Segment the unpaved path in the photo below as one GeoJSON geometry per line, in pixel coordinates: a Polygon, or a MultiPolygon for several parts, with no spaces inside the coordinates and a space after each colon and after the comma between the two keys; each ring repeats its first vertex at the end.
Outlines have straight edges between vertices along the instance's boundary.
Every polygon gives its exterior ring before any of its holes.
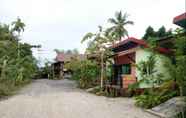
{"type": "Polygon", "coordinates": [[[77,88],[74,82],[69,80],[48,80],[44,79],[42,80],[37,80],[23,89],[19,94],[8,99],[0,102],[0,118],[156,118],[156,117],[134,106],[134,100],[127,98],[109,98],[97,96],[85,92],[77,88]]]}

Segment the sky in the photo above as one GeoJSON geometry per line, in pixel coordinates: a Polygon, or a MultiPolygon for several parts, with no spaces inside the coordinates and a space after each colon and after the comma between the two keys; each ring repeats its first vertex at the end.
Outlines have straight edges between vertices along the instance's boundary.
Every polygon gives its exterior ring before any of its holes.
{"type": "Polygon", "coordinates": [[[131,37],[141,38],[145,32],[145,29],[150,25],[156,30],[163,25],[168,29],[175,29],[177,26],[172,23],[173,18],[178,15],[186,11],[186,0],[0,0],[0,22],[9,24],[13,21],[15,21],[17,17],[20,17],[25,24],[26,24],[25,31],[23,32],[21,37],[23,42],[29,43],[35,45],[39,44],[43,47],[39,50],[33,50],[36,58],[42,61],[46,59],[51,60],[55,58],[55,54],[54,49],[63,49],[65,50],[77,48],[79,52],[83,53],[86,47],[86,43],[82,45],[80,42],[83,36],[88,32],[96,32],[99,25],[104,27],[108,27],[109,25],[107,21],[110,18],[114,17],[116,11],[120,11],[126,12],[130,15],[128,19],[134,21],[134,25],[126,27],[131,37]]]}

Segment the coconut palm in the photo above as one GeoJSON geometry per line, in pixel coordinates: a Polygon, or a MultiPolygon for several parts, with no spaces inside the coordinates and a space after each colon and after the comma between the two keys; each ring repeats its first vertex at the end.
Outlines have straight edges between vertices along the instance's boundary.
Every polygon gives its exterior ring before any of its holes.
{"type": "Polygon", "coordinates": [[[127,20],[127,19],[129,15],[126,13],[123,14],[122,11],[117,12],[115,14],[115,18],[110,18],[109,17],[108,22],[110,22],[113,26],[107,29],[107,33],[109,33],[117,39],[114,40],[119,41],[117,40],[121,41],[121,38],[125,36],[128,36],[128,32],[126,28],[124,27],[127,25],[132,25],[135,23],[132,21],[127,20]]]}
{"type": "MultiPolygon", "coordinates": [[[[18,37],[20,37],[20,32],[23,31],[24,31],[25,24],[22,22],[20,18],[17,18],[17,20],[13,22],[12,23],[13,29],[12,27],[12,32],[16,31],[18,33],[18,37]]],[[[18,45],[18,59],[20,56],[20,49],[19,38],[17,43],[18,45]]]]}
{"type": "Polygon", "coordinates": [[[19,32],[18,33],[20,37],[20,32],[23,31],[24,33],[24,29],[25,25],[21,20],[20,18],[17,18],[17,20],[13,22],[12,23],[13,28],[12,29],[13,33],[15,31],[19,32]]]}

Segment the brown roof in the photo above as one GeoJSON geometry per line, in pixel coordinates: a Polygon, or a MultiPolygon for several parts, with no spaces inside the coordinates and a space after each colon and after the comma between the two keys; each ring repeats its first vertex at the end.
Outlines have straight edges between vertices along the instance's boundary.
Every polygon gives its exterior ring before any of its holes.
{"type": "Polygon", "coordinates": [[[76,58],[80,60],[82,60],[86,59],[86,55],[82,54],[70,54],[58,53],[55,60],[58,62],[67,62],[71,61],[72,58],[76,58]]]}
{"type": "MultiPolygon", "coordinates": [[[[142,46],[146,48],[150,47],[149,46],[145,40],[139,39],[133,37],[129,37],[129,38],[122,41],[112,46],[112,48],[116,48],[120,46],[126,46],[124,45],[130,42],[132,42],[142,46]]],[[[168,49],[160,47],[157,47],[157,49],[155,49],[161,53],[168,54],[172,52],[168,49]]]]}
{"type": "Polygon", "coordinates": [[[64,62],[64,53],[58,53],[55,59],[55,61],[60,62],[64,62]]]}
{"type": "Polygon", "coordinates": [[[186,12],[182,14],[175,17],[174,16],[173,23],[179,22],[178,21],[186,19],[186,12]]]}
{"type": "Polygon", "coordinates": [[[143,40],[138,39],[133,37],[128,37],[128,38],[121,41],[113,45],[112,48],[115,48],[125,44],[129,42],[134,42],[141,45],[146,46],[147,46],[147,43],[143,40]]]}

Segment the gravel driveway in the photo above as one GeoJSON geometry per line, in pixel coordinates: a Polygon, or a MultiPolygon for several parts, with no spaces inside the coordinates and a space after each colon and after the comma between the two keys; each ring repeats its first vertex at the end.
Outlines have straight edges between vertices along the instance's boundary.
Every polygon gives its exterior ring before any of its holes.
{"type": "Polygon", "coordinates": [[[134,100],[127,98],[109,98],[97,96],[85,92],[77,88],[74,82],[69,80],[52,80],[43,79],[35,81],[31,84],[22,89],[19,94],[8,99],[0,102],[0,118],[158,118],[134,106],[134,100]]]}

